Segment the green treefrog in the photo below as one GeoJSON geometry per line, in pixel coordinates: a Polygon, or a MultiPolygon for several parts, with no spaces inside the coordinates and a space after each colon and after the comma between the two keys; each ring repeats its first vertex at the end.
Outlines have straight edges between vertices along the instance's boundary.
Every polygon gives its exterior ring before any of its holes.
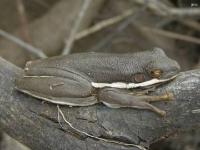
{"type": "Polygon", "coordinates": [[[155,101],[170,100],[173,96],[169,93],[159,96],[153,96],[141,94],[133,94],[132,90],[135,88],[141,88],[158,84],[159,83],[163,83],[172,79],[180,72],[180,66],[176,61],[169,58],[161,48],[155,48],[152,50],[135,53],[127,53],[123,54],[111,53],[96,53],[92,52],[88,53],[80,53],[62,56],[58,56],[45,59],[27,62],[24,71],[24,76],[16,80],[16,88],[20,91],[49,102],[62,105],[77,106],[87,106],[102,102],[107,106],[113,108],[128,107],[146,109],[153,111],[163,116],[165,115],[165,111],[161,110],[148,102],[155,101]]]}

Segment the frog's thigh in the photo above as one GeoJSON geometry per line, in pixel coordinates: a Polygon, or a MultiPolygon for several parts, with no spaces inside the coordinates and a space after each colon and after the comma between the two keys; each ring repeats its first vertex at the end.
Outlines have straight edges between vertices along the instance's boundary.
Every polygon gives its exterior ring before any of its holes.
{"type": "Polygon", "coordinates": [[[105,88],[101,90],[100,90],[98,94],[98,97],[99,101],[103,103],[109,107],[113,108],[128,107],[143,109],[146,109],[151,110],[161,115],[165,115],[165,111],[163,111],[145,101],[148,99],[148,96],[140,96],[128,94],[130,93],[128,90],[112,88],[105,88]]]}
{"type": "Polygon", "coordinates": [[[46,76],[26,76],[20,79],[17,79],[16,84],[18,89],[23,92],[38,98],[58,104],[76,106],[85,106],[92,105],[98,102],[95,96],[92,96],[93,91],[94,93],[94,89],[91,85],[90,81],[84,78],[78,76],[74,77],[74,74],[72,74],[68,77],[46,76]]]}

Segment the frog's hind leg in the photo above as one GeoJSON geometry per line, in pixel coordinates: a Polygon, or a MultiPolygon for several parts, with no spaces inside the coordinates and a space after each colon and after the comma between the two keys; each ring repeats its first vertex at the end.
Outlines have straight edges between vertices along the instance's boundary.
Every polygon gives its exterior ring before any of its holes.
{"type": "MultiPolygon", "coordinates": [[[[52,76],[48,74],[35,75],[30,75],[30,74],[16,80],[16,88],[20,91],[21,91],[30,95],[52,103],[64,105],[77,106],[85,106],[92,105],[96,103],[97,103],[97,98],[92,94],[95,93],[95,89],[92,87],[91,82],[87,77],[78,75],[73,72],[67,72],[65,69],[65,73],[64,76],[57,74],[57,76],[52,76]]],[[[52,70],[55,71],[63,71],[61,70],[52,70]]]]}
{"type": "MultiPolygon", "coordinates": [[[[166,112],[148,103],[150,101],[153,101],[154,96],[147,96],[148,95],[141,96],[129,94],[130,93],[128,90],[112,88],[105,88],[101,90],[100,90],[98,94],[98,97],[99,101],[103,103],[109,107],[113,108],[128,107],[136,108],[141,109],[147,109],[157,113],[158,114],[162,116],[165,116],[166,112]],[[150,100],[148,98],[150,97],[150,100]]],[[[156,99],[158,99],[160,98],[156,96],[156,99]]]]}
{"type": "Polygon", "coordinates": [[[173,94],[169,92],[166,93],[162,95],[143,95],[139,93],[140,94],[135,93],[131,93],[131,95],[138,96],[139,96],[141,101],[150,102],[165,101],[169,101],[174,99],[173,94]]]}

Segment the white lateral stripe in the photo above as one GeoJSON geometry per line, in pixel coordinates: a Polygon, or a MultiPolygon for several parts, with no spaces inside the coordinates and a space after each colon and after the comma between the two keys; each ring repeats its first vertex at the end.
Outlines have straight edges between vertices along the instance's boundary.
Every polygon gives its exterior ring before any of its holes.
{"type": "Polygon", "coordinates": [[[54,77],[56,76],[22,76],[25,78],[47,78],[54,77]]]}
{"type": "Polygon", "coordinates": [[[173,76],[171,78],[165,79],[160,79],[160,80],[155,78],[151,80],[145,82],[139,83],[126,83],[122,82],[106,83],[99,83],[93,82],[91,83],[93,87],[98,88],[110,87],[122,89],[129,89],[133,88],[144,87],[152,85],[159,83],[161,83],[169,81],[175,78],[177,75],[173,76]]]}
{"type": "Polygon", "coordinates": [[[128,84],[126,83],[121,82],[109,83],[97,83],[93,82],[91,83],[93,87],[98,88],[110,87],[117,88],[125,89],[128,88],[128,84]]]}

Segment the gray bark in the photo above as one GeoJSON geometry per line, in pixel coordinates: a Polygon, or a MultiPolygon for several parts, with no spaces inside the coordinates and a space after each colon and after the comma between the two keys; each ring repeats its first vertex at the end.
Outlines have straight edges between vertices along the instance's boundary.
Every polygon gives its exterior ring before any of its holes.
{"type": "MultiPolygon", "coordinates": [[[[167,112],[167,116],[163,118],[152,112],[146,110],[130,109],[112,109],[100,104],[89,107],[60,107],[68,120],[77,128],[99,137],[104,137],[124,142],[138,144],[147,147],[152,143],[162,138],[166,138],[172,135],[189,128],[196,128],[200,126],[200,69],[180,73],[180,74],[175,80],[158,88],[155,94],[162,94],[168,91],[174,93],[174,100],[169,102],[158,102],[154,104],[167,112]]],[[[57,121],[57,106],[49,103],[42,103],[42,101],[19,92],[15,88],[15,78],[23,74],[22,70],[2,59],[0,59],[0,129],[19,141],[33,149],[39,150],[42,149],[55,149],[59,150],[64,149],[82,150],[89,149],[111,150],[126,149],[138,149],[131,147],[126,147],[119,145],[95,140],[91,138],[87,138],[80,136],[73,130],[64,123],[62,123],[66,131],[62,130],[57,121]]]]}

